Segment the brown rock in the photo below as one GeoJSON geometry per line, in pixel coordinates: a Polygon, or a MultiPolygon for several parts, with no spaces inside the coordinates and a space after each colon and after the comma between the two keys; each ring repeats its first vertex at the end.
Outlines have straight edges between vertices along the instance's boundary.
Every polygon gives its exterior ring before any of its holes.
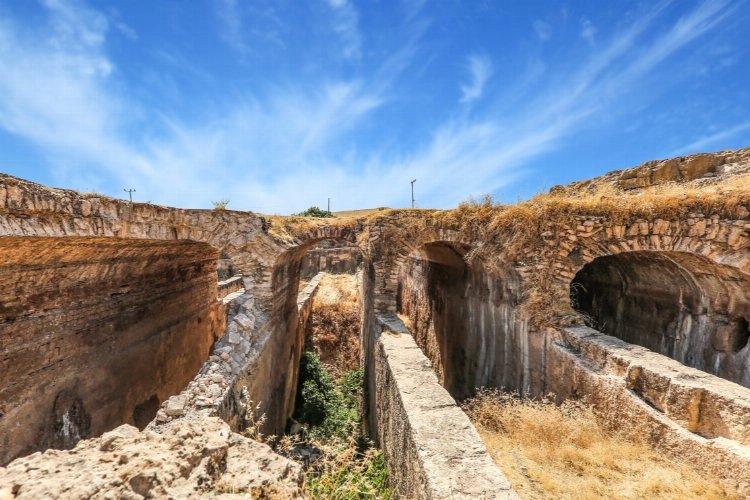
{"type": "Polygon", "coordinates": [[[13,498],[26,499],[53,498],[79,499],[98,498],[151,498],[155,497],[200,498],[229,492],[250,494],[252,498],[303,498],[302,485],[304,478],[300,466],[276,454],[267,446],[231,432],[227,424],[217,418],[206,418],[201,420],[181,421],[163,427],[160,434],[152,432],[140,432],[132,426],[124,425],[95,439],[80,442],[74,450],[37,453],[10,463],[6,468],[0,468],[0,499],[13,498]]]}

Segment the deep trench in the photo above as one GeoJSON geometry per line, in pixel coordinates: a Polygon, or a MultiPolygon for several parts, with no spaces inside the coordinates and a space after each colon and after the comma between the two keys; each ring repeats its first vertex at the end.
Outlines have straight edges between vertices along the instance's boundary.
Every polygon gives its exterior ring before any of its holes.
{"type": "MultiPolygon", "coordinates": [[[[321,371],[334,382],[360,366],[361,292],[356,284],[356,277],[363,264],[363,258],[359,249],[347,241],[333,238],[320,240],[295,250],[286,261],[289,286],[287,294],[296,298],[295,306],[297,322],[296,331],[290,332],[290,337],[295,339],[292,351],[297,353],[297,365],[296,387],[292,389],[293,404],[286,408],[285,415],[288,419],[284,430],[289,431],[297,419],[301,418],[305,404],[303,400],[303,388],[306,381],[305,377],[310,375],[309,365],[313,362],[309,355],[315,357],[316,370],[321,371]],[[337,289],[331,281],[337,276],[352,278],[355,284],[353,289],[337,289]],[[356,304],[346,304],[347,294],[357,295],[356,304]],[[308,286],[312,279],[316,282],[323,279],[318,286],[308,286]]],[[[288,311],[291,303],[288,299],[283,303],[288,311]]],[[[310,381],[319,384],[320,380],[310,381]]]]}
{"type": "Polygon", "coordinates": [[[161,403],[184,388],[205,362],[216,339],[222,334],[226,322],[217,299],[217,251],[207,244],[185,241],[156,241],[103,238],[0,237],[0,380],[0,465],[32,452],[53,448],[71,449],[79,439],[94,437],[125,423],[144,428],[154,417],[161,403]]]}
{"type": "Polygon", "coordinates": [[[424,246],[409,256],[400,271],[397,296],[397,310],[409,320],[415,340],[432,363],[443,386],[457,400],[473,395],[478,387],[503,387],[516,391],[528,391],[531,382],[528,358],[529,348],[526,324],[517,317],[516,309],[520,294],[520,280],[513,268],[501,266],[488,270],[482,261],[477,260],[467,263],[465,257],[469,247],[445,242],[434,242],[424,246]]]}
{"type": "Polygon", "coordinates": [[[286,422],[284,431],[294,445],[285,448],[283,439],[276,451],[300,463],[306,472],[306,484],[313,498],[342,497],[390,498],[386,468],[382,455],[368,435],[365,423],[365,390],[361,340],[363,298],[359,275],[365,265],[360,250],[341,240],[323,240],[291,251],[278,261],[276,276],[285,278],[286,287],[280,286],[276,289],[277,307],[283,307],[287,315],[287,342],[292,345],[287,351],[297,356],[298,365],[294,366],[296,387],[290,392],[292,405],[284,407],[286,422]],[[297,299],[293,310],[290,295],[297,299]]]}
{"type": "Polygon", "coordinates": [[[718,264],[702,256],[678,252],[637,251],[597,258],[582,268],[571,283],[571,298],[574,308],[585,315],[588,325],[602,332],[670,357],[688,366],[699,369],[750,388],[749,357],[750,277],[731,266],[718,264]]]}

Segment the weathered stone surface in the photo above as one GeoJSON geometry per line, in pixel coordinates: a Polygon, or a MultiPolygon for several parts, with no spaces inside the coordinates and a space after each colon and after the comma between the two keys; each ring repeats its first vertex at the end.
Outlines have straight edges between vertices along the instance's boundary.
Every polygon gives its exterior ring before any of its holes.
{"type": "Polygon", "coordinates": [[[523,387],[528,384],[522,351],[529,343],[528,328],[516,310],[519,299],[520,277],[509,268],[491,275],[485,272],[481,262],[467,264],[462,257],[463,248],[442,243],[426,245],[407,259],[399,276],[400,288],[399,303],[401,312],[409,318],[415,341],[430,360],[442,384],[455,399],[462,399],[473,394],[478,387],[494,386],[499,387],[523,387]]]}
{"type": "Polygon", "coordinates": [[[719,182],[727,176],[750,172],[750,148],[731,150],[715,153],[706,153],[662,160],[649,161],[629,169],[613,171],[594,179],[573,183],[566,186],[555,186],[554,190],[562,190],[571,193],[581,190],[586,190],[598,185],[609,183],[626,190],[645,188],[670,182],[687,182],[699,180],[709,183],[719,182]]]}
{"type": "Polygon", "coordinates": [[[560,399],[585,396],[612,428],[646,440],[662,451],[695,467],[731,481],[733,485],[750,495],[750,488],[750,390],[706,373],[685,366],[664,356],[585,327],[578,327],[547,333],[546,356],[546,388],[560,399]]]}
{"type": "Polygon", "coordinates": [[[95,439],[81,441],[74,449],[66,451],[51,450],[13,461],[5,468],[0,468],[0,498],[38,499],[43,498],[87,499],[124,498],[202,498],[235,493],[227,498],[249,493],[252,498],[304,498],[302,491],[303,475],[300,466],[274,453],[269,447],[231,432],[227,424],[216,418],[184,420],[163,427],[158,434],[150,431],[140,432],[132,426],[123,425],[95,439]]]}
{"type": "Polygon", "coordinates": [[[47,447],[70,448],[78,439],[96,436],[125,422],[143,428],[155,415],[160,403],[183,389],[208,358],[212,345],[225,329],[225,314],[221,303],[216,301],[215,249],[205,244],[181,241],[157,241],[70,237],[63,238],[5,237],[0,239],[0,404],[0,463],[47,447]]]}
{"type": "Polygon", "coordinates": [[[325,272],[333,274],[341,274],[343,273],[354,274],[356,271],[361,258],[361,252],[358,247],[350,244],[346,244],[333,240],[324,240],[314,245],[307,252],[302,261],[300,273],[300,277],[304,279],[310,279],[320,272],[325,272]]]}
{"type": "Polygon", "coordinates": [[[397,491],[405,498],[447,499],[454,498],[517,498],[508,481],[492,461],[479,435],[467,417],[444,388],[440,385],[429,361],[421,351],[398,318],[394,315],[382,315],[379,323],[389,326],[378,338],[375,356],[375,369],[377,436],[384,453],[397,491]]]}

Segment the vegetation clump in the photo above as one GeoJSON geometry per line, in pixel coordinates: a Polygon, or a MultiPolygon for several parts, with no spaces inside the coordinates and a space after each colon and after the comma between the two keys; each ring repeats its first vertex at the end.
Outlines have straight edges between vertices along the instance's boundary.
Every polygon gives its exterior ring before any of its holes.
{"type": "Polygon", "coordinates": [[[214,210],[221,211],[226,210],[230,200],[226,198],[224,198],[219,200],[211,202],[214,208],[214,210]]]}
{"type": "Polygon", "coordinates": [[[359,368],[345,372],[337,381],[333,380],[315,352],[305,351],[301,365],[300,380],[294,419],[303,426],[297,437],[303,438],[301,442],[296,442],[293,436],[287,436],[282,452],[293,458],[310,457],[303,460],[307,468],[307,489],[312,498],[325,498],[348,499],[369,498],[390,499],[393,493],[388,486],[388,476],[382,452],[374,447],[370,441],[359,432],[360,427],[359,408],[361,404],[363,385],[363,371],[359,368]]]}
{"type": "Polygon", "coordinates": [[[330,211],[323,210],[316,206],[311,206],[306,210],[302,212],[292,215],[304,217],[329,218],[334,216],[330,211]]]}
{"type": "Polygon", "coordinates": [[[739,498],[724,489],[717,478],[702,476],[687,465],[667,458],[653,451],[647,444],[612,432],[602,425],[591,406],[581,402],[569,401],[557,406],[551,399],[529,400],[496,390],[481,390],[476,397],[463,402],[463,408],[474,423],[488,448],[493,459],[508,478],[519,495],[526,499],[566,498],[587,499],[612,498],[706,499],[739,498]]]}

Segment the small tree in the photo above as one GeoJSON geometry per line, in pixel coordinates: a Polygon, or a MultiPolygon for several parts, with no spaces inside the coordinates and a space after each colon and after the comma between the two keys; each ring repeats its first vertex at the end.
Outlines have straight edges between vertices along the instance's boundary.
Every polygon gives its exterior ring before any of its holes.
{"type": "Polygon", "coordinates": [[[230,201],[229,199],[224,198],[217,201],[212,201],[211,203],[213,204],[214,210],[226,210],[227,207],[230,201]]]}

